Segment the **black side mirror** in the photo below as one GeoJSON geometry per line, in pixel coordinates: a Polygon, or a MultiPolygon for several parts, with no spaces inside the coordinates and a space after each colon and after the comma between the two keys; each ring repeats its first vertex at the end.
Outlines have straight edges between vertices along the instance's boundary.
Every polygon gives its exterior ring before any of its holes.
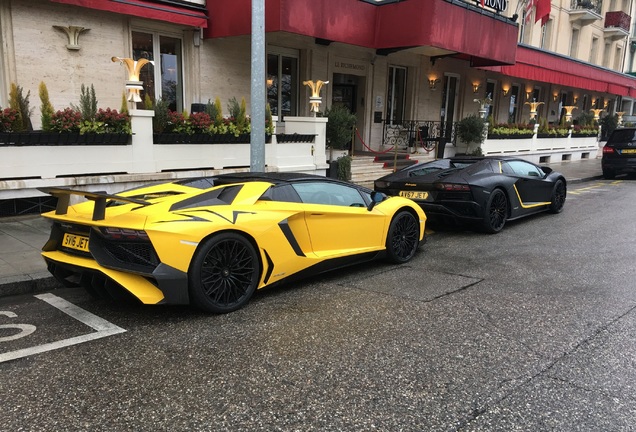
{"type": "Polygon", "coordinates": [[[371,201],[367,208],[369,212],[370,211],[375,207],[375,205],[383,201],[387,198],[387,195],[381,192],[373,191],[371,193],[371,201]]]}

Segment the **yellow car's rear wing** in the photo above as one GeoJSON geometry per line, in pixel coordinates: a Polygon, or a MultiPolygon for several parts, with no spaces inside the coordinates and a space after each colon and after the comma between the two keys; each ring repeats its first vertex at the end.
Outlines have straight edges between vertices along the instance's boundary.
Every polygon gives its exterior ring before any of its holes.
{"type": "Polygon", "coordinates": [[[92,220],[97,221],[105,219],[105,211],[107,202],[112,201],[130,204],[137,204],[142,206],[146,206],[152,204],[144,200],[108,194],[103,192],[93,192],[53,187],[43,187],[37,189],[43,192],[58,198],[56,209],[56,215],[67,215],[71,195],[81,196],[87,199],[95,202],[93,213],[92,220]]]}

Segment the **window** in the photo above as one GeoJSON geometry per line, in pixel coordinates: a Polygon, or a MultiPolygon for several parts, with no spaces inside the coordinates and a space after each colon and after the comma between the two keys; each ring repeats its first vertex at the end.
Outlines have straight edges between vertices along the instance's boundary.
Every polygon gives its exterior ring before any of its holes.
{"type": "Polygon", "coordinates": [[[607,41],[604,45],[604,49],[602,66],[607,67],[609,67],[611,50],[611,43],[607,41]]]}
{"type": "Polygon", "coordinates": [[[579,29],[573,28],[572,31],[571,35],[570,54],[569,52],[570,57],[576,57],[578,50],[579,37],[580,31],[579,29]]]}
{"type": "Polygon", "coordinates": [[[132,31],[132,38],[133,60],[145,58],[153,62],[145,65],[141,70],[140,77],[144,88],[141,93],[142,101],[147,94],[154,103],[158,98],[168,102],[170,109],[174,111],[183,111],[183,88],[182,65],[181,39],[156,33],[149,33],[137,31],[132,31]]]}
{"type": "MultiPolygon", "coordinates": [[[[367,205],[364,200],[358,189],[351,187],[335,183],[315,182],[304,182],[300,183],[296,183],[292,185],[300,197],[303,203],[310,204],[314,204],[333,205],[349,207],[366,207],[367,205]]],[[[367,201],[370,201],[370,195],[367,195],[367,201]]]]}
{"type": "Polygon", "coordinates": [[[508,123],[515,123],[516,121],[518,109],[519,99],[519,92],[520,90],[519,85],[515,84],[511,86],[510,95],[510,99],[509,110],[508,123]]]}
{"type": "Polygon", "coordinates": [[[495,92],[496,82],[494,81],[488,80],[486,86],[486,92],[485,96],[490,99],[491,99],[492,102],[488,105],[488,111],[487,116],[489,116],[493,115],[494,111],[495,92]]]}
{"type": "Polygon", "coordinates": [[[617,46],[615,50],[614,67],[613,69],[617,71],[621,71],[622,69],[622,64],[621,66],[622,60],[622,47],[618,46],[617,46]]]}
{"type": "Polygon", "coordinates": [[[550,47],[552,27],[553,22],[550,18],[544,26],[542,26],[541,31],[540,47],[544,49],[549,49],[550,47]]]}
{"type": "Polygon", "coordinates": [[[269,53],[267,57],[267,100],[270,106],[272,114],[282,117],[290,115],[294,116],[298,115],[298,53],[293,50],[286,50],[278,49],[269,53]]]}
{"type": "Polygon", "coordinates": [[[598,54],[599,37],[593,37],[592,40],[590,51],[589,62],[592,63],[596,63],[598,54]]]}
{"type": "Polygon", "coordinates": [[[406,89],[407,70],[405,67],[391,66],[390,65],[389,70],[387,97],[387,118],[391,124],[400,124],[404,121],[406,89]]]}
{"type": "Polygon", "coordinates": [[[543,177],[544,173],[539,168],[534,165],[524,161],[516,161],[512,161],[502,162],[502,168],[505,173],[510,173],[514,175],[522,176],[527,177],[543,177]]]}

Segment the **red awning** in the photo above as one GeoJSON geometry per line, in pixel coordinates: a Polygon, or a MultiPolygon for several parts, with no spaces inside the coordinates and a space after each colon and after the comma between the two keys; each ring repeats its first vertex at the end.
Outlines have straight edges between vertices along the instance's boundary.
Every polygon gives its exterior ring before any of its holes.
{"type": "MultiPolygon", "coordinates": [[[[474,64],[489,65],[514,64],[518,26],[506,18],[475,7],[466,2],[443,0],[419,0],[401,1],[380,6],[357,0],[266,0],[266,32],[284,32],[317,38],[327,43],[335,42],[375,49],[383,53],[423,47],[432,48],[431,52],[452,55],[469,60],[474,64]],[[484,39],[483,34],[492,35],[484,39]]],[[[213,38],[246,35],[251,33],[251,13],[250,0],[219,0],[208,2],[208,7],[215,12],[210,14],[210,23],[204,37],[213,38]]]]}
{"type": "Polygon", "coordinates": [[[144,18],[169,22],[194,27],[207,28],[208,18],[204,11],[182,7],[172,6],[157,2],[138,0],[50,0],[54,2],[78,6],[144,18]]]}
{"type": "Polygon", "coordinates": [[[499,72],[506,75],[534,81],[550,83],[564,86],[623,96],[636,96],[636,78],[631,76],[574,60],[566,57],[525,46],[518,46],[516,54],[516,64],[509,66],[484,67],[483,69],[499,72]]]}

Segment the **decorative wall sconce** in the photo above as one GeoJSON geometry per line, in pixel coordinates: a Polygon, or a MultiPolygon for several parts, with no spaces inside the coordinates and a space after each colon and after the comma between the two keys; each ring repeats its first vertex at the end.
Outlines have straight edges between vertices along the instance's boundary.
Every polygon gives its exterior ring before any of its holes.
{"type": "Polygon", "coordinates": [[[319,112],[319,107],[322,101],[320,94],[320,92],[323,86],[329,83],[329,81],[323,81],[321,80],[313,81],[307,80],[309,81],[303,81],[303,85],[304,85],[310,88],[312,93],[309,99],[310,106],[310,110],[316,117],[316,113],[319,112]]]}
{"type": "Polygon", "coordinates": [[[125,87],[128,92],[127,100],[130,102],[142,102],[139,91],[143,90],[143,83],[140,79],[140,69],[148,63],[154,63],[144,58],[137,60],[130,58],[111,57],[112,62],[116,62],[118,61],[126,66],[127,71],[129,75],[128,79],[125,84],[125,87]]]}
{"type": "Polygon", "coordinates": [[[65,27],[63,26],[53,25],[53,28],[63,32],[67,35],[68,43],[65,47],[69,50],[80,50],[79,40],[79,36],[84,32],[91,30],[83,27],[75,26],[69,26],[65,27]]]}
{"type": "Polygon", "coordinates": [[[531,91],[526,91],[526,99],[529,100],[531,99],[532,93],[531,91]]]}
{"type": "Polygon", "coordinates": [[[609,102],[611,101],[607,100],[606,99],[604,106],[604,110],[607,110],[609,106],[609,102]]]}
{"type": "Polygon", "coordinates": [[[576,96],[573,98],[573,104],[576,105],[578,101],[579,98],[576,96]]]}
{"type": "Polygon", "coordinates": [[[502,94],[505,98],[506,97],[509,95],[510,89],[508,88],[502,88],[502,94]]]}
{"type": "Polygon", "coordinates": [[[481,86],[481,84],[479,83],[473,83],[473,93],[477,93],[479,90],[481,86]]]}
{"type": "Polygon", "coordinates": [[[554,93],[553,96],[553,100],[555,103],[558,99],[558,93],[554,93]]]}
{"type": "Polygon", "coordinates": [[[429,89],[432,90],[436,90],[437,84],[441,82],[442,81],[438,78],[430,78],[429,81],[429,89]]]}

